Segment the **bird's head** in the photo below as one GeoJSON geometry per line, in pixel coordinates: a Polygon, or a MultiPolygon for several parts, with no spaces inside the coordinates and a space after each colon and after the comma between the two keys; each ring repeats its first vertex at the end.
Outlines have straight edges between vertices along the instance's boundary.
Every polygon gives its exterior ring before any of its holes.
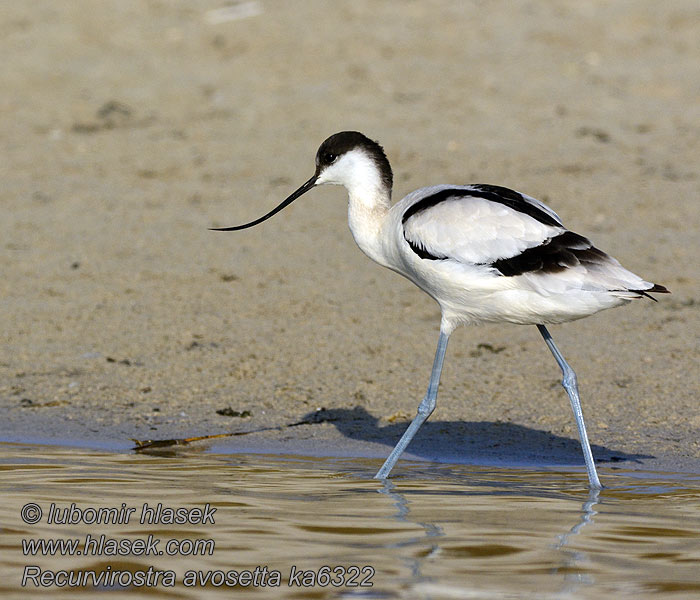
{"type": "Polygon", "coordinates": [[[343,185],[350,193],[383,194],[390,198],[393,180],[392,170],[383,149],[378,143],[355,131],[344,131],[331,136],[322,143],[316,154],[316,169],[313,176],[270,212],[255,220],[243,225],[211,229],[219,231],[239,230],[252,227],[263,222],[279,212],[309,190],[318,185],[328,184],[343,185]]]}

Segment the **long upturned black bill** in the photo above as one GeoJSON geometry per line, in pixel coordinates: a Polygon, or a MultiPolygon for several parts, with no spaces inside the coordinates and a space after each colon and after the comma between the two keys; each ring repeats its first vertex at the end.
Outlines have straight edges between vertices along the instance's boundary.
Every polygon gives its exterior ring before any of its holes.
{"type": "Polygon", "coordinates": [[[240,230],[252,227],[261,223],[273,216],[315,186],[318,174],[313,174],[315,175],[306,182],[279,205],[268,213],[257,219],[248,223],[242,225],[219,228],[210,228],[210,230],[221,231],[229,231],[240,230]]]}

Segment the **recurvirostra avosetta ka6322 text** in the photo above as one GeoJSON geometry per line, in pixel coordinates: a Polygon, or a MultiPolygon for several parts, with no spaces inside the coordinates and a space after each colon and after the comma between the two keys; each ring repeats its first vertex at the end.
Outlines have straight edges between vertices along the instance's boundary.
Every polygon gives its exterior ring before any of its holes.
{"type": "Polygon", "coordinates": [[[442,313],[438,343],[427,392],[418,409],[417,414],[375,477],[385,479],[417,431],[435,409],[439,381],[448,339],[458,325],[497,322],[536,325],[563,373],[562,383],[568,394],[575,416],[591,489],[601,489],[585,427],[575,374],[558,349],[544,324],[555,324],[578,319],[656,292],[669,292],[665,287],[645,281],[623,267],[617,260],[593,246],[588,239],[566,229],[555,212],[533,197],[496,185],[437,185],[416,190],[391,206],[393,174],[382,147],[359,132],[346,131],[332,135],[317,149],[315,174],[272,211],[248,224],[215,229],[219,231],[241,230],[261,223],[319,184],[343,185],[349,194],[348,223],[357,245],[370,259],[405,276],[438,302],[442,313]]]}

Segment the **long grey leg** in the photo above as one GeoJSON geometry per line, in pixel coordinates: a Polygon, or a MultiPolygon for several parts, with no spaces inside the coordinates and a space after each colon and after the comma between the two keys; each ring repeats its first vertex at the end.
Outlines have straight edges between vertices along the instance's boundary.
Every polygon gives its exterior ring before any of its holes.
{"type": "Polygon", "coordinates": [[[424,398],[420,404],[416,416],[410,425],[375,476],[376,479],[386,479],[394,466],[418,430],[435,409],[439,382],[446,349],[449,337],[449,333],[441,331],[439,338],[427,392],[424,398]]]}
{"type": "Polygon", "coordinates": [[[554,342],[548,331],[544,325],[536,325],[562,371],[563,375],[562,384],[568,394],[574,414],[578,430],[591,489],[603,489],[598,477],[584,422],[578,389],[576,374],[566,361],[554,342]]]}

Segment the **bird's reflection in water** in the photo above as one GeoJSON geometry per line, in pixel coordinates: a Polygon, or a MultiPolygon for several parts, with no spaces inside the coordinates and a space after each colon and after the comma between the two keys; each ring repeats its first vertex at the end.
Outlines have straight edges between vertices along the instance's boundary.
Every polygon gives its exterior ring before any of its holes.
{"type": "MultiPolygon", "coordinates": [[[[446,536],[443,529],[438,523],[421,522],[411,519],[411,502],[390,479],[384,479],[377,491],[389,497],[396,509],[395,520],[416,525],[422,529],[425,534],[393,543],[388,547],[395,548],[414,548],[429,543],[427,551],[419,553],[410,553],[403,556],[402,561],[410,571],[416,583],[430,580],[432,578],[422,572],[424,564],[438,556],[442,550],[439,539],[446,536]]],[[[589,561],[587,553],[570,548],[572,537],[577,535],[588,525],[594,522],[593,518],[598,512],[594,509],[600,500],[601,490],[591,489],[582,507],[578,521],[565,532],[556,536],[556,542],[550,547],[562,553],[564,557],[562,563],[551,570],[551,575],[564,574],[564,585],[562,592],[567,594],[573,592],[579,587],[594,584],[594,579],[586,565],[589,561]]]]}
{"type": "Polygon", "coordinates": [[[399,521],[417,525],[424,530],[424,535],[397,542],[390,546],[394,548],[411,547],[420,544],[426,539],[431,540],[430,550],[421,557],[407,556],[401,558],[417,582],[429,578],[421,573],[422,563],[427,559],[431,559],[441,552],[437,539],[445,535],[440,526],[433,523],[417,522],[410,519],[410,503],[404,494],[400,492],[391,480],[384,479],[378,492],[384,494],[390,498],[397,510],[394,519],[399,521]]]}
{"type": "Polygon", "coordinates": [[[556,567],[551,571],[555,574],[562,570],[565,572],[565,585],[562,592],[568,593],[572,592],[581,585],[590,585],[594,583],[594,577],[586,572],[585,564],[589,561],[585,552],[573,550],[568,547],[572,537],[578,535],[584,527],[593,522],[593,518],[597,513],[595,506],[599,503],[601,490],[590,489],[588,493],[587,500],[583,503],[580,520],[567,532],[558,536],[558,541],[553,547],[563,553],[565,558],[563,567],[556,567]]]}

